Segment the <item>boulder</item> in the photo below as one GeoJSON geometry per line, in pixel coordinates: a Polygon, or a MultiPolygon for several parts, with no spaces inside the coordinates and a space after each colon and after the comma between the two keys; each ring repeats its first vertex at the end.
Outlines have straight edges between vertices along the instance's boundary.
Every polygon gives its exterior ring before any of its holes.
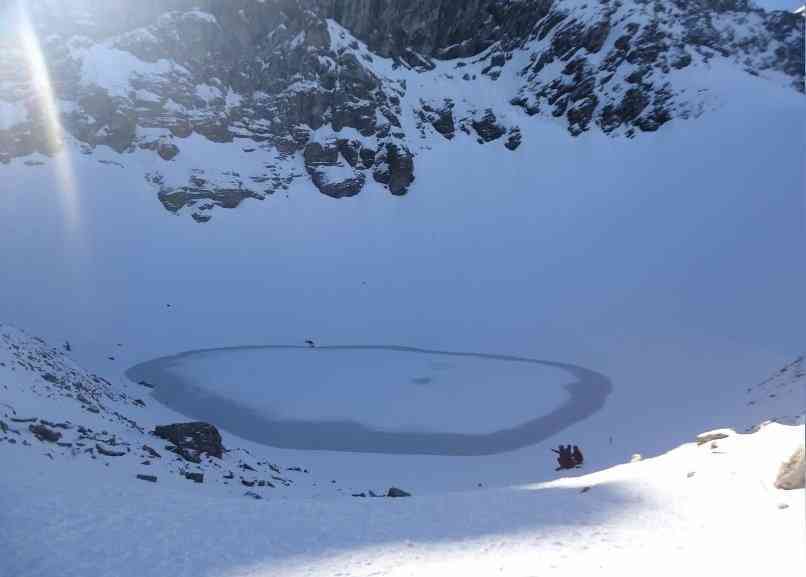
{"type": "Polygon", "coordinates": [[[179,148],[173,143],[169,141],[165,140],[160,140],[157,146],[157,151],[160,157],[164,160],[169,161],[176,157],[179,152],[179,148]]]}
{"type": "Polygon", "coordinates": [[[60,440],[62,436],[61,433],[53,430],[44,425],[38,424],[40,425],[31,424],[29,427],[29,431],[34,434],[39,441],[56,442],[60,440]]]}
{"type": "Polygon", "coordinates": [[[219,458],[223,456],[224,449],[220,433],[213,425],[203,422],[189,422],[185,423],[177,423],[159,426],[154,429],[153,434],[158,437],[170,441],[175,447],[175,452],[187,460],[197,461],[201,454],[205,453],[212,457],[219,458]]]}
{"type": "Polygon", "coordinates": [[[191,472],[185,472],[184,475],[186,479],[191,480],[197,483],[203,483],[204,477],[203,473],[191,472]]]}
{"type": "Polygon", "coordinates": [[[392,487],[388,489],[386,496],[394,498],[401,497],[407,497],[411,496],[411,494],[403,490],[396,487],[392,487]]]}
{"type": "Polygon", "coordinates": [[[153,475],[142,474],[138,474],[137,473],[136,478],[141,480],[150,482],[155,483],[157,482],[157,476],[153,475]]]}
{"type": "Polygon", "coordinates": [[[805,450],[803,444],[795,450],[795,451],[788,460],[781,465],[775,481],[775,487],[779,489],[789,490],[798,489],[803,489],[806,485],[806,461],[804,455],[805,450]]]}
{"type": "Polygon", "coordinates": [[[118,451],[107,448],[100,444],[96,444],[96,449],[101,455],[113,457],[123,456],[127,453],[124,451],[118,451]]]}
{"type": "Polygon", "coordinates": [[[510,129],[508,137],[505,143],[506,148],[513,151],[519,147],[522,141],[522,137],[521,132],[519,128],[515,127],[515,128],[510,129]]]}

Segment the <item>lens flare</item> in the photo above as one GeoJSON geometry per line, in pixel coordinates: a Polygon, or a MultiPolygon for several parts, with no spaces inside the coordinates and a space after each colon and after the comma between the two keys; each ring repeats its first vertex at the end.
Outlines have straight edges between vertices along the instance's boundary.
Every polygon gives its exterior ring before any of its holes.
{"type": "Polygon", "coordinates": [[[17,32],[30,79],[30,103],[33,107],[35,130],[41,131],[45,138],[44,151],[54,159],[64,214],[65,224],[68,230],[73,230],[79,226],[79,203],[71,161],[65,141],[65,136],[60,117],[60,109],[53,87],[49,71],[36,30],[23,0],[17,0],[17,32]]]}

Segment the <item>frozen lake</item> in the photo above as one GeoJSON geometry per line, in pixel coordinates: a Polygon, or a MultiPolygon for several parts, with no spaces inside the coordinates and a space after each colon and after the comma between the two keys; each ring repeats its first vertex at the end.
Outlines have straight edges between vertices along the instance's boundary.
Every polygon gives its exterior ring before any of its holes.
{"type": "Polygon", "coordinates": [[[600,409],[612,388],[609,380],[601,374],[573,365],[515,356],[453,352],[389,346],[330,346],[313,348],[296,346],[258,346],[191,351],[142,363],[127,370],[127,377],[135,382],[144,381],[155,386],[153,396],[167,406],[194,419],[205,420],[246,439],[281,448],[413,454],[476,455],[499,453],[537,443],[600,409]]]}

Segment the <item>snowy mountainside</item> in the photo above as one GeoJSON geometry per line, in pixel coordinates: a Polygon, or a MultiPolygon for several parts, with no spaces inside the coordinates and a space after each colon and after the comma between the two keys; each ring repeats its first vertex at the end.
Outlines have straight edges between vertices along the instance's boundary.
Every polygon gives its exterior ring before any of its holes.
{"type": "Polygon", "coordinates": [[[94,471],[103,464],[135,481],[138,475],[155,478],[156,483],[186,488],[197,478],[215,493],[261,498],[295,489],[295,481],[306,486],[302,491],[338,495],[343,489],[324,481],[319,489],[306,468],[295,466],[281,467],[260,456],[266,448],[240,442],[224,433],[224,454],[214,457],[204,453],[195,455],[151,434],[155,427],[177,421],[186,422],[186,418],[163,409],[151,397],[147,385],[115,384],[78,366],[64,350],[50,347],[44,342],[8,325],[0,324],[0,440],[5,448],[20,447],[57,470],[68,461],[94,471]]]}
{"type": "MultiPolygon", "coordinates": [[[[293,180],[308,179],[324,194],[337,198],[356,195],[372,180],[398,195],[406,194],[417,174],[416,156],[426,154],[434,139],[454,140],[460,155],[466,138],[516,149],[523,140],[523,123],[556,118],[573,136],[596,129],[617,137],[657,130],[670,121],[690,119],[720,106],[719,76],[703,81],[706,72],[719,63],[803,93],[803,20],[790,13],[759,11],[742,1],[722,2],[497,1],[473,2],[461,9],[448,0],[425,7],[384,3],[372,11],[364,3],[280,1],[205,2],[200,10],[183,1],[125,9],[132,15],[130,29],[119,20],[107,23],[96,1],[57,5],[39,0],[27,16],[36,28],[61,112],[68,147],[76,146],[84,155],[99,155],[107,146],[117,153],[113,162],[142,166],[143,186],[154,190],[167,211],[189,213],[197,222],[209,221],[213,207],[236,207],[245,199],[286,191],[293,180]],[[448,36],[437,35],[452,13],[462,13],[448,36]],[[144,161],[131,159],[135,151],[148,153],[144,161]],[[417,91],[416,85],[431,86],[439,90],[417,91]],[[422,31],[410,36],[403,29],[422,31]]],[[[50,137],[26,62],[29,50],[9,35],[0,62],[0,161],[37,163],[61,145],[50,137]]]]}
{"type": "MultiPolygon", "coordinates": [[[[223,494],[272,497],[289,495],[344,496],[358,492],[365,493],[368,487],[312,477],[307,468],[297,464],[281,467],[262,457],[269,447],[240,439],[223,430],[223,455],[213,455],[182,450],[182,446],[154,434],[155,427],[175,422],[187,422],[188,418],[164,407],[152,392],[154,384],[144,380],[137,382],[123,378],[113,381],[85,370],[71,360],[64,347],[56,348],[9,325],[0,324],[0,443],[22,446],[59,466],[68,461],[86,465],[93,461],[136,475],[155,475],[160,482],[175,486],[200,473],[204,484],[223,494]]],[[[712,424],[733,427],[740,431],[756,431],[761,422],[770,421],[791,425],[803,425],[805,416],[806,375],[800,357],[757,385],[746,389],[756,400],[744,403],[742,387],[716,394],[727,411],[712,424]]],[[[352,403],[358,403],[361,390],[359,386],[355,391],[349,388],[334,393],[352,403]]],[[[305,457],[306,452],[273,450],[287,458],[305,457]]],[[[257,410],[260,398],[240,403],[246,410],[257,410]]],[[[224,383],[227,370],[223,365],[212,381],[224,383]]],[[[254,368],[241,369],[252,373],[260,380],[260,373],[254,368]]],[[[283,370],[281,374],[284,381],[295,371],[283,370]]],[[[304,388],[310,385],[303,376],[298,386],[304,388]]],[[[596,451],[609,451],[604,443],[596,446],[596,451]]],[[[445,409],[444,402],[433,408],[436,413],[445,409]]],[[[330,477],[344,475],[334,469],[328,472],[330,477]]],[[[601,455],[593,463],[613,460],[601,455]]],[[[387,487],[371,486],[380,495],[387,487]]],[[[236,362],[222,357],[218,363],[236,362]]],[[[591,430],[582,436],[592,436],[595,431],[591,430]]],[[[458,486],[468,485],[466,478],[458,486]]]]}
{"type": "Polygon", "coordinates": [[[747,399],[746,403],[752,416],[757,420],[769,419],[786,424],[803,424],[806,419],[806,358],[802,355],[775,371],[766,379],[746,388],[747,399]]]}
{"type": "MultiPolygon", "coordinates": [[[[540,570],[562,575],[629,573],[654,559],[663,558],[662,577],[710,570],[742,574],[784,570],[804,563],[803,490],[779,490],[772,486],[779,466],[803,440],[804,427],[767,424],[746,435],[722,429],[706,436],[709,441],[687,443],[658,456],[593,472],[572,471],[567,478],[396,499],[354,499],[325,480],[320,488],[303,489],[312,475],[283,468],[282,476],[297,482],[279,483],[277,467],[260,460],[230,435],[224,438],[229,451],[219,460],[206,457],[196,466],[169,453],[143,430],[153,420],[172,416],[148,397],[144,403],[130,385],[115,385],[76,366],[62,352],[5,324],[0,329],[0,458],[8,465],[0,482],[0,552],[3,574],[36,577],[85,575],[88,568],[98,577],[185,575],[291,576],[345,573],[353,575],[521,575],[540,570]],[[58,441],[37,438],[27,427],[43,426],[62,435],[58,441]],[[270,476],[276,486],[242,486],[237,477],[251,481],[270,476]],[[753,530],[735,520],[736,501],[741,501],[744,516],[753,520],[753,530]],[[138,449],[143,442],[158,449],[159,459],[138,449]],[[156,485],[136,478],[136,474],[157,475],[156,485]],[[196,484],[184,474],[203,473],[203,483],[196,484]],[[227,486],[225,469],[235,469],[235,479],[227,486]],[[731,555],[713,554],[731,548],[731,555]]],[[[806,384],[796,362],[784,371],[795,396],[806,384]]],[[[377,456],[363,456],[381,466],[377,456]]]]}

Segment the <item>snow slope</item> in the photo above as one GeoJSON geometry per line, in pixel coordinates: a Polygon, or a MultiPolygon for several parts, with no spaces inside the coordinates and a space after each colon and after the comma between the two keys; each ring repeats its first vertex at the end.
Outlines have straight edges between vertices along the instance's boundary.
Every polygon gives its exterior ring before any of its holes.
{"type": "MultiPolygon", "coordinates": [[[[209,478],[203,485],[161,475],[157,485],[132,478],[136,468],[109,457],[91,461],[49,450],[53,445],[33,440],[31,445],[2,443],[0,453],[7,466],[0,484],[0,552],[2,576],[37,577],[95,575],[187,576],[362,575],[532,575],[547,572],[558,575],[639,573],[651,565],[656,575],[717,573],[743,575],[783,572],[804,562],[804,490],[778,491],[771,486],[778,466],[804,438],[804,427],[770,424],[753,434],[728,433],[728,437],[704,444],[689,443],[656,458],[557,481],[394,499],[335,499],[287,498],[297,487],[267,491],[268,500],[239,499],[209,478]]],[[[42,361],[57,374],[85,375],[58,353],[8,327],[3,327],[3,398],[14,402],[18,413],[36,411],[40,416],[59,409],[62,419],[69,403],[57,394],[39,395],[47,382],[22,365],[42,361]]],[[[151,404],[140,408],[144,416],[167,416],[165,410],[151,404]]],[[[68,413],[73,420],[86,421],[88,414],[68,413]]],[[[4,402],[2,408],[7,418],[11,407],[4,402]]]]}
{"type": "MultiPolygon", "coordinates": [[[[0,458],[8,465],[0,482],[0,575],[29,577],[75,576],[166,575],[482,575],[528,575],[549,570],[560,575],[632,573],[661,557],[665,563],[654,574],[663,575],[722,570],[740,575],[782,570],[804,562],[804,490],[782,491],[772,487],[778,467],[804,439],[804,425],[767,424],[744,436],[725,429],[715,442],[689,443],[658,457],[547,482],[515,483],[511,467],[519,453],[465,459],[425,456],[322,454],[316,452],[282,451],[250,443],[224,432],[225,456],[191,464],[166,450],[165,442],[149,434],[154,425],[183,419],[145,394],[150,388],[122,380],[115,384],[78,366],[64,352],[7,325],[0,325],[0,458]],[[367,487],[380,494],[394,472],[393,459],[406,464],[417,476],[415,497],[400,499],[366,499],[367,487]],[[510,474],[509,482],[495,487],[479,481],[471,490],[468,481],[487,478],[492,467],[510,474]],[[35,438],[28,427],[43,424],[62,435],[58,444],[35,438]],[[447,491],[427,474],[443,467],[457,476],[447,491]],[[279,456],[298,459],[293,467],[273,464],[279,456]],[[192,483],[186,473],[203,473],[203,484],[192,483]],[[736,505],[740,500],[745,523],[736,522],[736,505]],[[156,475],[156,484],[135,477],[139,475],[156,475]],[[366,471],[380,469],[375,479],[366,471]]],[[[806,380],[798,359],[750,390],[776,389],[775,402],[791,407],[802,401],[806,380]]],[[[552,475],[546,455],[529,466],[533,480],[552,475]]],[[[756,404],[744,406],[745,413],[760,410],[756,404]]],[[[345,395],[361,395],[346,385],[345,395]]]]}

